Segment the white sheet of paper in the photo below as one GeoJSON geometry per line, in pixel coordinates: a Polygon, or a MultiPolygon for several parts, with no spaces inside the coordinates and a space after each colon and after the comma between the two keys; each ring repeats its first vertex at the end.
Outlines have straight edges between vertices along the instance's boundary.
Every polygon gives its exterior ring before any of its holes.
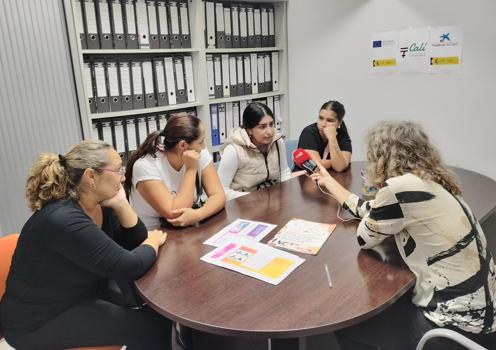
{"type": "Polygon", "coordinates": [[[221,245],[228,240],[238,237],[244,237],[255,241],[259,241],[265,237],[265,236],[277,226],[272,224],[261,222],[249,220],[241,219],[237,219],[217,233],[212,236],[204,242],[204,244],[216,246],[220,246],[221,245]]]}
{"type": "Polygon", "coordinates": [[[243,238],[233,238],[213,250],[202,257],[201,260],[211,264],[229,269],[245,275],[250,276],[274,285],[278,284],[300,265],[306,260],[295,255],[269,246],[255,241],[243,238]]]}

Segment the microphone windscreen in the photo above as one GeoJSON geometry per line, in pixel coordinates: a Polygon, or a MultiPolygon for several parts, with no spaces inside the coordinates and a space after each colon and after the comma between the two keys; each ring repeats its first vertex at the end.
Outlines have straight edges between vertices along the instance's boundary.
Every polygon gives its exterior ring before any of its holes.
{"type": "Polygon", "coordinates": [[[301,168],[302,168],[303,163],[309,160],[311,160],[310,154],[308,152],[301,148],[297,148],[293,153],[293,160],[295,164],[301,168]]]}

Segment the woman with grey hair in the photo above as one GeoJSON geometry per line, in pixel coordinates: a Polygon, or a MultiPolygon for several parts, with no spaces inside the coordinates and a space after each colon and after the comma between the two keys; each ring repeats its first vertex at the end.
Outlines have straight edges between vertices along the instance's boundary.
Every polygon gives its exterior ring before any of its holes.
{"type": "Polygon", "coordinates": [[[127,201],[123,187],[124,173],[120,156],[112,147],[102,141],[83,141],[72,148],[66,155],[42,154],[32,167],[27,180],[26,193],[30,209],[34,212],[23,227],[13,258],[6,285],[6,291],[0,305],[0,322],[7,342],[15,348],[24,349],[63,349],[92,346],[117,345],[127,345],[127,349],[170,349],[171,322],[147,308],[132,309],[112,303],[102,288],[108,278],[124,282],[131,281],[143,275],[155,261],[159,247],[165,242],[166,234],[160,231],[148,232],[127,201]]]}
{"type": "MultiPolygon", "coordinates": [[[[496,300],[496,279],[493,261],[482,230],[471,210],[461,197],[461,189],[422,128],[417,124],[410,122],[383,122],[368,132],[366,139],[369,178],[379,190],[374,200],[364,201],[344,188],[320,165],[317,173],[311,176],[320,184],[324,186],[339,203],[361,221],[357,230],[357,241],[363,249],[373,248],[388,237],[394,237],[400,254],[416,278],[411,303],[406,296],[382,313],[365,322],[338,332],[337,337],[342,349],[414,349],[422,335],[431,328],[442,327],[453,329],[489,348],[496,344],[495,304],[496,300]]],[[[441,341],[436,345],[443,349],[457,347],[441,341]]]]}

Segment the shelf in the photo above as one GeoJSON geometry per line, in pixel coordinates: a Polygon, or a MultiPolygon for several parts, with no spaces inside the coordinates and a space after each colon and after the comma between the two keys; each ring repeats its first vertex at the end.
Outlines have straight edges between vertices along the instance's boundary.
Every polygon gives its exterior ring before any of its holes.
{"type": "Polygon", "coordinates": [[[259,47],[255,48],[221,48],[209,49],[205,49],[206,54],[227,53],[245,53],[266,52],[277,51],[281,51],[285,50],[281,47],[259,47]]]}
{"type": "Polygon", "coordinates": [[[210,99],[208,100],[208,104],[213,104],[231,102],[235,101],[250,100],[274,96],[278,96],[285,95],[285,91],[281,90],[277,91],[273,91],[257,94],[244,95],[240,96],[221,98],[214,99],[210,99]]]}
{"type": "Polygon", "coordinates": [[[83,55],[100,55],[98,54],[104,55],[127,54],[158,54],[156,53],[167,54],[190,53],[199,51],[198,49],[188,48],[181,48],[179,49],[109,49],[81,50],[83,55]]]}
{"type": "Polygon", "coordinates": [[[103,113],[95,113],[91,114],[91,120],[96,120],[105,118],[109,118],[122,117],[134,115],[149,114],[159,113],[167,111],[183,109],[200,106],[204,103],[198,102],[192,102],[190,103],[184,103],[178,104],[159,107],[131,110],[126,110],[113,112],[103,113]]]}
{"type": "MultiPolygon", "coordinates": [[[[119,120],[127,117],[134,118],[143,115],[160,115],[183,109],[196,108],[197,115],[203,122],[207,131],[205,142],[208,148],[217,151],[220,147],[212,147],[210,105],[214,104],[280,96],[278,118],[282,120],[283,133],[289,131],[288,106],[287,21],[288,0],[240,0],[235,3],[271,5],[274,9],[274,16],[273,20],[275,37],[275,42],[270,42],[271,47],[217,48],[206,48],[205,32],[205,0],[188,0],[189,30],[192,48],[90,49],[82,49],[80,35],[84,33],[85,17],[81,10],[86,11],[84,0],[63,0],[75,78],[76,89],[83,130],[83,138],[95,137],[93,121],[108,119],[119,120]],[[109,60],[103,66],[99,65],[98,79],[102,88],[104,78],[108,97],[111,89],[122,84],[122,69],[128,75],[127,83],[132,84],[135,74],[141,74],[137,71],[133,72],[133,65],[115,65],[114,62],[136,57],[150,59],[157,57],[170,57],[173,56],[192,56],[193,87],[195,92],[196,102],[132,110],[115,111],[104,113],[91,113],[92,106],[88,104],[88,96],[93,96],[93,102],[97,98],[98,92],[97,75],[94,62],[87,63],[89,58],[109,60]],[[278,53],[278,77],[279,91],[273,91],[256,94],[209,99],[209,91],[207,59],[211,55],[249,56],[259,54],[263,56],[268,54],[272,63],[272,52],[278,53]]],[[[168,75],[173,72],[165,72],[165,64],[157,67],[152,60],[152,76],[155,81],[158,68],[168,75]]],[[[122,1],[114,1],[117,7],[120,3],[124,14],[125,7],[122,1]]],[[[97,10],[100,5],[98,1],[91,1],[97,10]]],[[[99,17],[99,11],[95,11],[95,16],[99,17]]],[[[113,7],[109,6],[109,11],[114,11],[113,7]]],[[[143,16],[143,19],[148,27],[148,22],[143,16]]],[[[236,69],[240,67],[236,60],[236,69]]],[[[255,68],[255,63],[249,69],[255,68]]],[[[174,64],[174,71],[178,68],[174,64]]],[[[166,7],[166,12],[171,10],[166,7]]]]}

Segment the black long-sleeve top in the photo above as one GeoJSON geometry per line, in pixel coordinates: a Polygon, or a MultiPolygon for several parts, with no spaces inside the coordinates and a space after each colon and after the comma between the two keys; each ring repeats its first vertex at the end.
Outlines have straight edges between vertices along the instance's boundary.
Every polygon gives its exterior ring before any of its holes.
{"type": "Polygon", "coordinates": [[[26,334],[42,326],[51,318],[97,295],[101,282],[106,279],[125,280],[133,280],[144,274],[157,258],[153,247],[146,245],[140,245],[147,237],[147,230],[141,220],[132,228],[121,227],[114,211],[109,208],[103,208],[103,221],[102,228],[97,227],[76,202],[69,200],[52,202],[33,214],[22,229],[7,280],[6,292],[0,304],[0,321],[4,332],[19,335],[26,334]]]}

